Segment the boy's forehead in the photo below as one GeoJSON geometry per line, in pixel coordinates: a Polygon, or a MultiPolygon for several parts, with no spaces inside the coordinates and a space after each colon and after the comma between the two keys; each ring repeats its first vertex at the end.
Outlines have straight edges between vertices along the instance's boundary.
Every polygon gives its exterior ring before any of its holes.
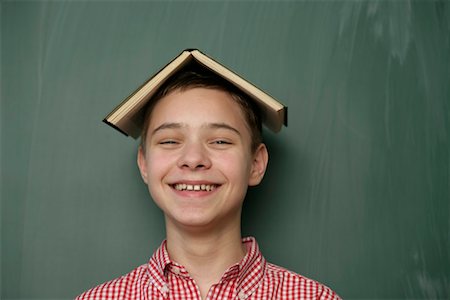
{"type": "Polygon", "coordinates": [[[136,90],[109,114],[103,121],[126,135],[129,135],[135,138],[139,137],[148,118],[147,112],[149,107],[153,108],[158,103],[152,103],[155,94],[157,94],[165,83],[170,81],[175,75],[194,65],[199,68],[211,73],[225,81],[234,88],[246,95],[246,99],[256,105],[261,112],[263,123],[270,129],[275,132],[279,131],[283,125],[287,126],[287,107],[246,80],[209,57],[197,50],[185,50],[162,69],[136,90]]]}
{"type": "Polygon", "coordinates": [[[245,116],[240,105],[233,98],[230,93],[222,89],[215,88],[193,87],[183,89],[176,89],[160,99],[155,104],[151,113],[147,115],[147,122],[150,122],[150,127],[158,126],[158,122],[166,122],[173,123],[172,121],[182,125],[189,125],[182,121],[186,118],[196,120],[198,124],[202,124],[206,127],[211,124],[226,124],[228,123],[236,125],[246,126],[245,116]]]}
{"type": "MultiPolygon", "coordinates": [[[[159,99],[154,103],[154,107],[158,106],[160,102],[167,102],[167,99],[172,100],[183,100],[179,101],[179,105],[184,105],[189,106],[193,102],[201,100],[206,99],[213,104],[218,102],[222,102],[225,100],[230,103],[231,106],[239,106],[233,98],[230,92],[224,88],[212,87],[186,86],[187,87],[177,88],[171,91],[159,99]]],[[[207,104],[207,102],[204,103],[207,104]]]]}

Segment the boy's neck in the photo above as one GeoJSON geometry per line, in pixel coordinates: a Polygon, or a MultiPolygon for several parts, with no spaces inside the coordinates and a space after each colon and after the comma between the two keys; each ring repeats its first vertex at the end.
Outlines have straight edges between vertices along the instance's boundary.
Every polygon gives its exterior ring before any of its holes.
{"type": "Polygon", "coordinates": [[[167,249],[171,260],[176,262],[184,266],[199,287],[202,298],[205,298],[210,287],[214,284],[219,282],[221,277],[228,268],[234,264],[239,263],[246,253],[246,249],[241,240],[240,223],[230,228],[224,228],[208,232],[197,232],[172,228],[167,225],[167,249]]]}

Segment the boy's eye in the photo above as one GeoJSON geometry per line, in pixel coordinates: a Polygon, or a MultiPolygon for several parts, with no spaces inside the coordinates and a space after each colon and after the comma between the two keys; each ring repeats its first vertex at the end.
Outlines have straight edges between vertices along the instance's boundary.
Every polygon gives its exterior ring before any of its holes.
{"type": "Polygon", "coordinates": [[[223,145],[226,144],[232,144],[230,142],[223,140],[218,140],[213,143],[223,145]]]}
{"type": "Polygon", "coordinates": [[[216,140],[214,140],[210,142],[211,145],[216,146],[221,148],[224,147],[231,145],[232,145],[232,142],[228,140],[220,139],[216,140]]]}
{"type": "Polygon", "coordinates": [[[167,147],[171,148],[176,146],[180,144],[179,143],[177,140],[167,139],[169,140],[162,140],[157,143],[163,147],[167,147]]]}

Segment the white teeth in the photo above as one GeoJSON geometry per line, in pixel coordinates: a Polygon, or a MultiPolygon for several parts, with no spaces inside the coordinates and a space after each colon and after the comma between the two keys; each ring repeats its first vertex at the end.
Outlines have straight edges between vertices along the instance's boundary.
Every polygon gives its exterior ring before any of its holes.
{"type": "Polygon", "coordinates": [[[208,185],[204,184],[198,185],[184,184],[178,183],[180,184],[175,184],[174,187],[176,190],[183,191],[185,190],[190,191],[212,191],[217,187],[214,185],[208,185]]]}

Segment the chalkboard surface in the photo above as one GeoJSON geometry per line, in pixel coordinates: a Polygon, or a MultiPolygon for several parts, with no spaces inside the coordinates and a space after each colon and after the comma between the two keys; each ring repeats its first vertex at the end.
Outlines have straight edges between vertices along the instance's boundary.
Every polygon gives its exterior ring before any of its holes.
{"type": "Polygon", "coordinates": [[[346,299],[448,299],[450,295],[449,213],[450,189],[450,1],[424,1],[235,1],[131,1],[1,1],[1,299],[50,299],[71,298],[92,286],[121,275],[146,262],[164,237],[163,216],[149,197],[135,164],[137,141],[123,136],[101,122],[105,114],[152,74],[185,48],[198,48],[225,64],[289,106],[289,126],[276,136],[267,130],[264,135],[271,154],[268,174],[260,186],[249,191],[243,214],[243,234],[256,236],[268,260],[325,283],[346,299]]]}

